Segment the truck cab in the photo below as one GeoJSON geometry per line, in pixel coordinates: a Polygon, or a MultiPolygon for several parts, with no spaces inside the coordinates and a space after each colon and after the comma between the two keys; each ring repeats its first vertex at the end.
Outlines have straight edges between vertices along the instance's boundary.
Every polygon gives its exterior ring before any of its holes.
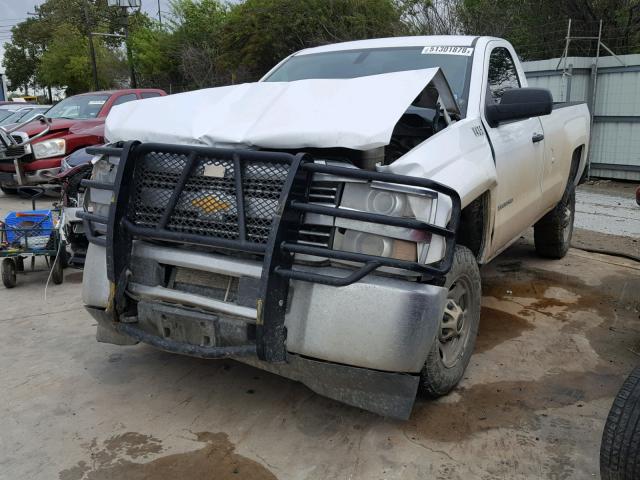
{"type": "Polygon", "coordinates": [[[125,106],[111,112],[106,125],[107,146],[97,150],[85,211],[80,214],[90,243],[85,266],[83,300],[98,325],[97,340],[124,345],[145,342],[163,350],[205,358],[233,358],[302,382],[323,395],[388,416],[408,418],[417,392],[433,397],[448,394],[461,379],[472,354],[480,318],[481,283],[478,266],[491,260],[533,225],[537,252],[547,257],[562,258],[570,245],[575,201],[574,188],[584,167],[589,135],[589,114],[585,105],[554,105],[549,91],[529,88],[512,45],[493,37],[437,36],[377,39],[322,46],[295,53],[274,67],[260,82],[202,90],[125,106]]]}

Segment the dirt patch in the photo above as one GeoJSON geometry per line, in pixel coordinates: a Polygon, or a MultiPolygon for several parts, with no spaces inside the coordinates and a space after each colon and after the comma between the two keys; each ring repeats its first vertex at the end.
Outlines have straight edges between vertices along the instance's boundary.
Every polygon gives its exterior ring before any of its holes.
{"type": "Polygon", "coordinates": [[[533,326],[524,318],[503,311],[488,307],[482,306],[480,325],[474,352],[481,353],[489,350],[500,344],[505,342],[511,339],[519,337],[525,331],[532,330],[533,326]]]}
{"type": "MultiPolygon", "coordinates": [[[[138,463],[122,457],[124,455],[135,458],[162,451],[161,442],[153,437],[131,432],[106,439],[100,451],[91,451],[92,467],[84,460],[73,467],[59,473],[59,480],[158,480],[183,478],[221,480],[233,479],[252,480],[278,480],[270,471],[260,464],[234,452],[235,447],[224,433],[196,432],[197,441],[206,444],[201,448],[193,451],[163,456],[145,463],[138,463]]],[[[96,446],[96,440],[91,445],[96,446]]]]}
{"type": "Polygon", "coordinates": [[[456,442],[466,439],[476,433],[499,428],[538,428],[542,410],[567,406],[576,404],[580,408],[583,403],[597,399],[612,396],[620,386],[623,380],[618,373],[601,370],[597,372],[570,372],[548,375],[536,381],[496,382],[476,385],[466,389],[458,388],[460,398],[457,402],[441,401],[426,402],[416,406],[409,425],[405,430],[405,434],[414,442],[426,439],[444,442],[456,442]]]}
{"type": "Polygon", "coordinates": [[[135,458],[143,457],[151,454],[160,453],[162,449],[161,441],[155,437],[134,432],[127,432],[123,434],[113,436],[104,442],[104,449],[110,452],[117,454],[123,453],[130,457],[135,458]]]}

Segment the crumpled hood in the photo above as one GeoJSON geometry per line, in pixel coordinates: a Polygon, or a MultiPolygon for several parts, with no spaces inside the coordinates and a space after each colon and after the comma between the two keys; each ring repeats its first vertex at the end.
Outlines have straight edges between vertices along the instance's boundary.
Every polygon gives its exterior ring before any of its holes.
{"type": "Polygon", "coordinates": [[[409,106],[436,75],[443,78],[439,68],[432,68],[347,79],[314,79],[289,82],[259,82],[214,88],[126,103],[113,108],[107,117],[105,136],[109,142],[135,140],[150,142],[214,146],[239,146],[288,149],[295,148],[323,148],[340,147],[365,150],[387,145],[397,122],[409,106]]]}
{"type": "MultiPolygon", "coordinates": [[[[57,119],[51,119],[50,129],[48,135],[65,131],[79,135],[92,135],[102,137],[104,134],[104,118],[78,120],[68,119],[57,119]]],[[[26,133],[31,137],[41,132],[46,126],[42,121],[36,120],[26,125],[20,130],[26,133]]]]}

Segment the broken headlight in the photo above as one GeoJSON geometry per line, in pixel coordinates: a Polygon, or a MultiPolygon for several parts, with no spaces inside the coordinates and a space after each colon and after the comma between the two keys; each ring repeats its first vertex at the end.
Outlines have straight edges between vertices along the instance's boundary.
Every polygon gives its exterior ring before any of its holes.
{"type": "MultiPolygon", "coordinates": [[[[106,155],[97,155],[90,161],[93,165],[91,179],[101,183],[113,184],[115,180],[117,165],[120,157],[113,157],[106,155]]],[[[112,198],[113,191],[96,188],[87,189],[85,196],[85,210],[108,218],[109,210],[112,198]]]]}
{"type": "MultiPolygon", "coordinates": [[[[431,234],[423,231],[362,221],[336,217],[335,222],[336,229],[333,242],[333,249],[423,263],[429,262],[429,251],[431,243],[431,234]]],[[[413,218],[429,223],[435,223],[438,198],[437,193],[429,190],[380,182],[362,183],[345,183],[340,208],[396,217],[413,218]]]]}

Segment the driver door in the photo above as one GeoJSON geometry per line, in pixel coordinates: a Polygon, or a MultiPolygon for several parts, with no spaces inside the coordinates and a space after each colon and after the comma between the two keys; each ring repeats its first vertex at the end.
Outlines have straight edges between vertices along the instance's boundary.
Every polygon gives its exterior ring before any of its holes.
{"type": "MultiPolygon", "coordinates": [[[[526,119],[505,122],[493,128],[485,121],[489,138],[493,148],[497,174],[497,209],[491,249],[495,252],[500,250],[536,221],[541,201],[541,184],[543,168],[544,140],[541,121],[538,116],[526,119]]],[[[489,48],[489,61],[485,79],[486,83],[484,104],[499,103],[505,90],[526,86],[526,81],[522,81],[513,58],[513,54],[507,46],[499,44],[489,48]]]]}

